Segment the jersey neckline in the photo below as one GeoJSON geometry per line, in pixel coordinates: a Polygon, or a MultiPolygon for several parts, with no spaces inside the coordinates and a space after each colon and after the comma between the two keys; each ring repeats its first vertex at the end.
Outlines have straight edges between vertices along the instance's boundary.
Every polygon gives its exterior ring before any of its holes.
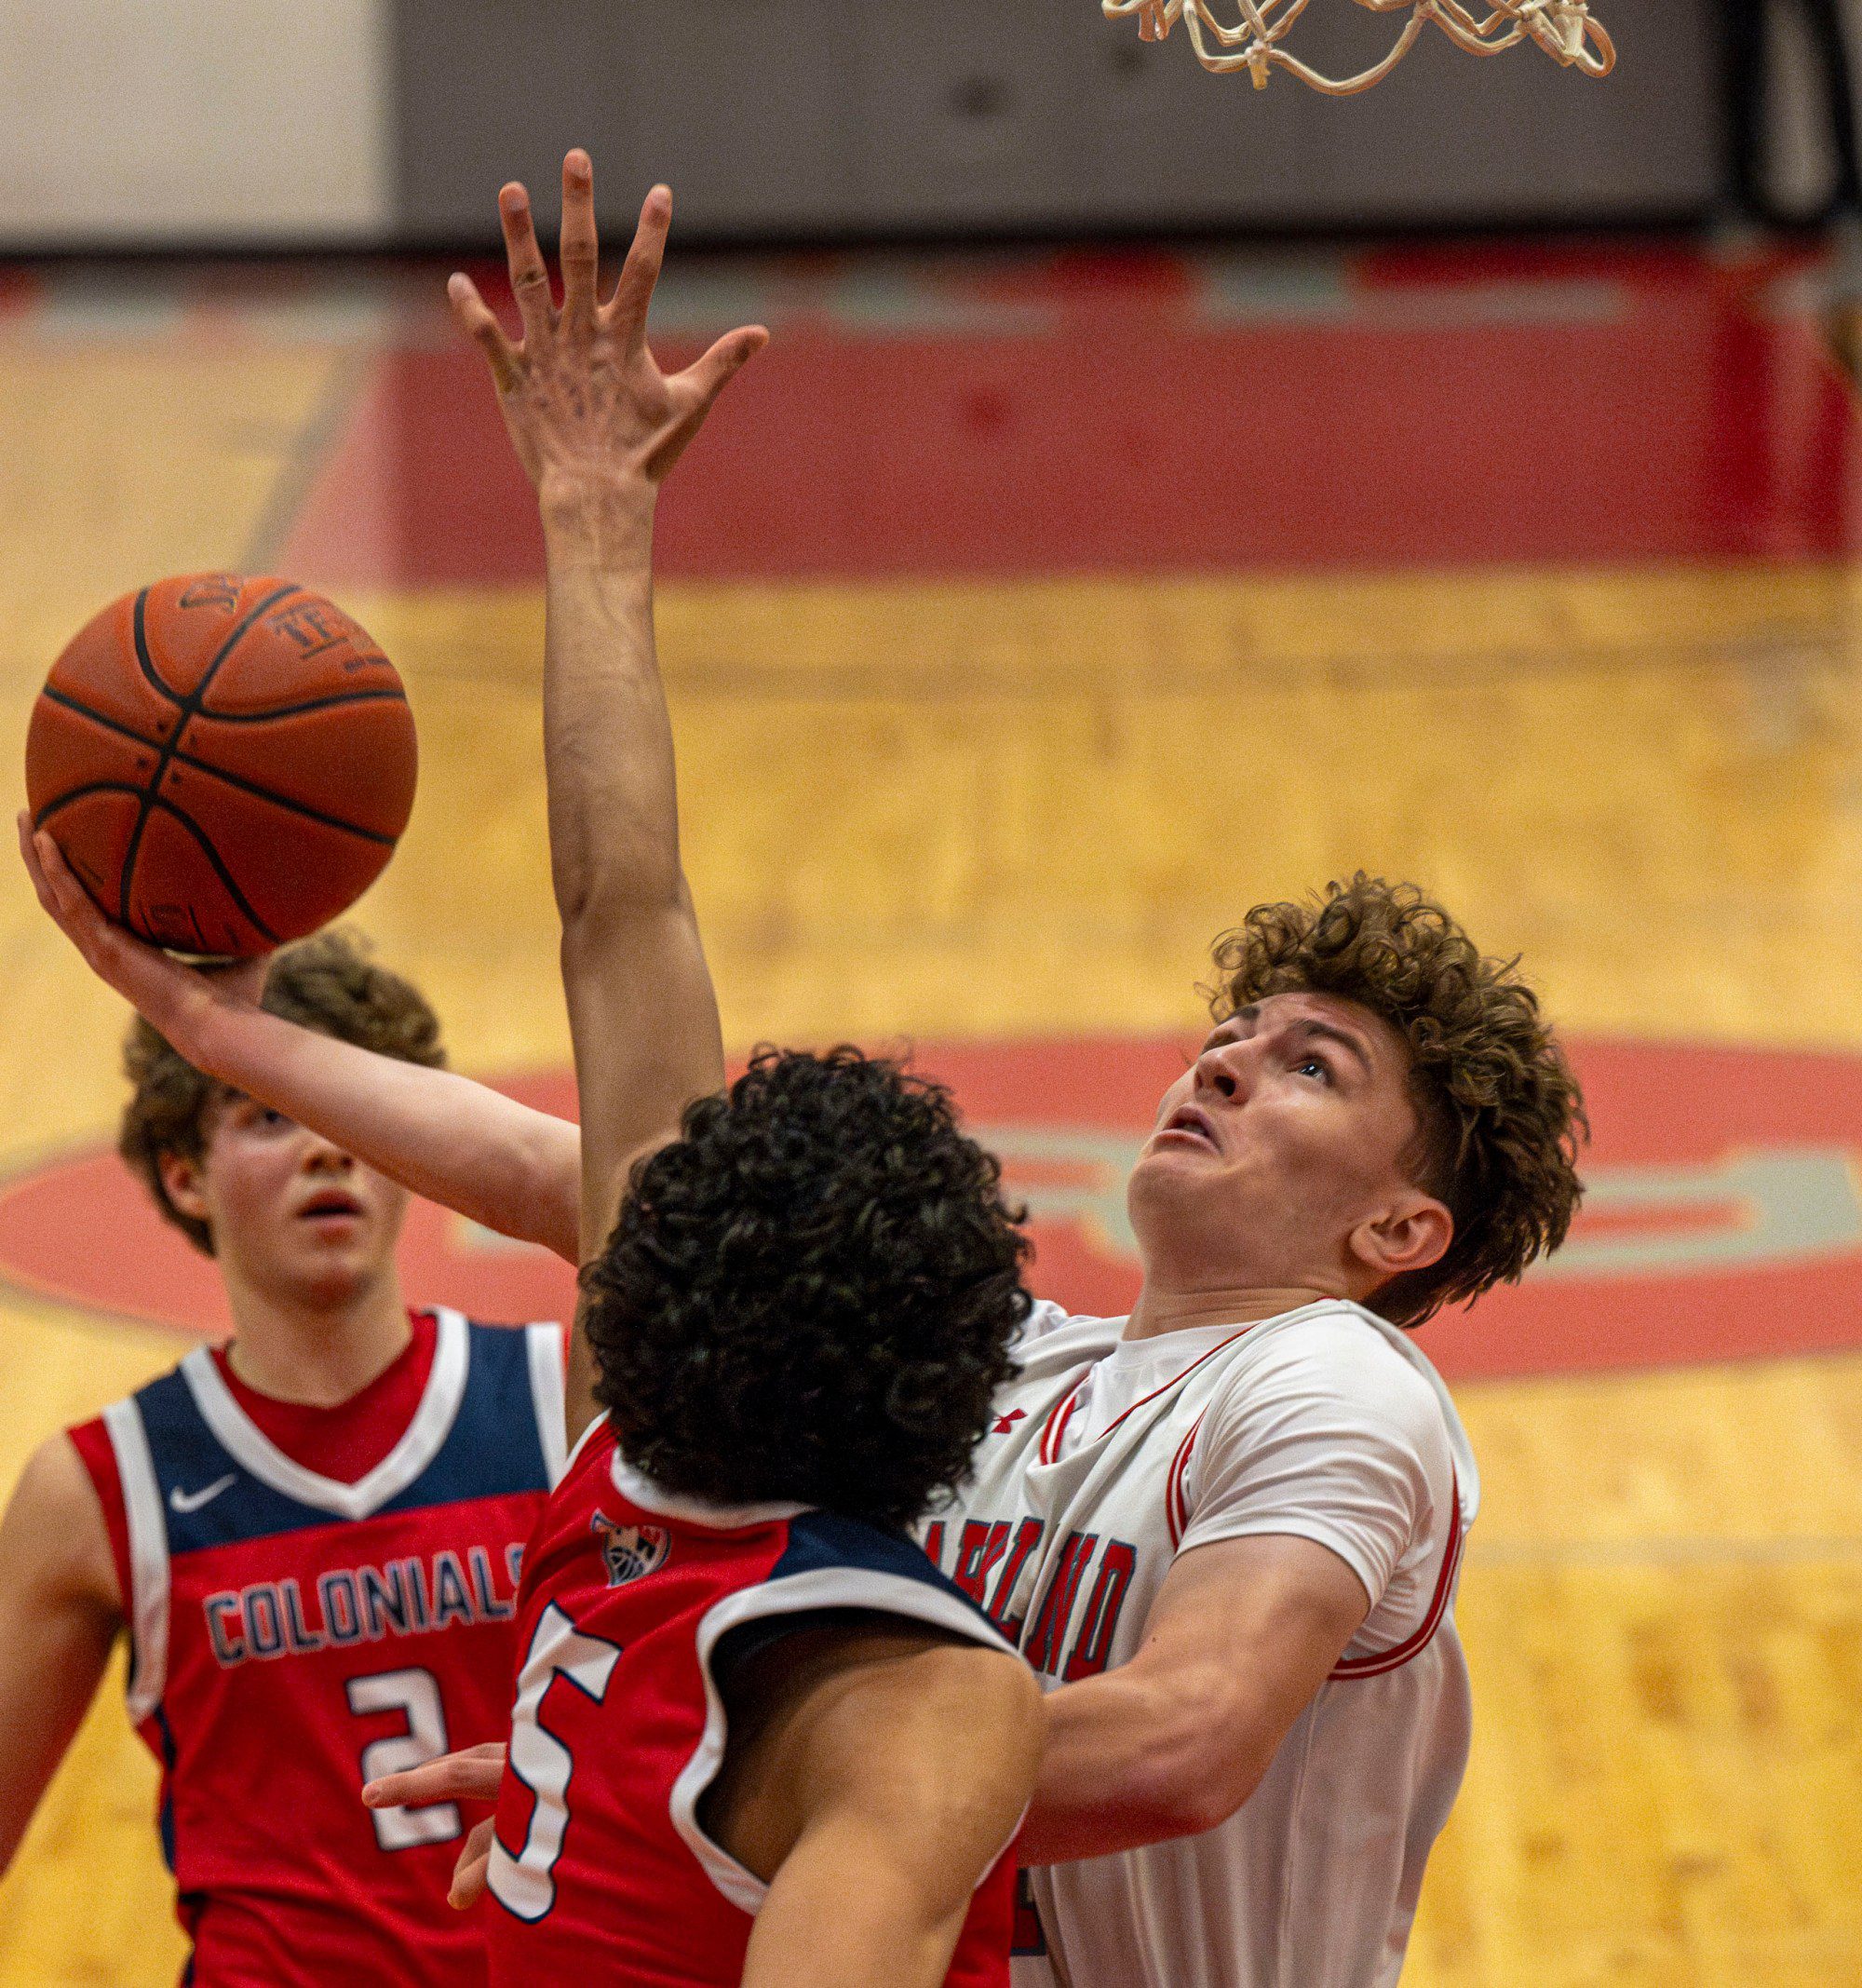
{"type": "Polygon", "coordinates": [[[432,1307],[438,1329],[431,1370],[419,1404],[405,1429],[379,1463],[351,1484],[309,1469],[278,1448],[239,1404],[206,1347],[196,1347],[178,1367],[202,1416],[223,1447],[256,1480],[294,1501],[353,1521],[370,1516],[410,1487],[435,1459],[454,1425],[466,1390],[469,1362],[469,1332],[463,1315],[444,1307],[432,1307]]]}
{"type": "Polygon", "coordinates": [[[805,1504],[783,1501],[726,1505],[667,1490],[626,1461],[617,1447],[610,1467],[610,1475],[615,1490],[639,1508],[720,1531],[732,1531],[791,1520],[813,1508],[805,1504]]]}

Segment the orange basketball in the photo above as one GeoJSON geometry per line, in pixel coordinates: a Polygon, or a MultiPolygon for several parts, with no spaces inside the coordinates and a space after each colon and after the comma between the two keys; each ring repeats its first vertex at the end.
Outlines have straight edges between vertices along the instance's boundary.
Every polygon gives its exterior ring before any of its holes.
{"type": "Polygon", "coordinates": [[[29,806],[105,913],[148,940],[196,955],[249,956],[313,931],[350,906],[385,867],[411,814],[416,778],[415,730],[399,676],[371,638],[327,599],[283,579],[199,575],[170,578],[119,600],[91,621],[59,656],[33,711],[25,754],[29,806]]]}

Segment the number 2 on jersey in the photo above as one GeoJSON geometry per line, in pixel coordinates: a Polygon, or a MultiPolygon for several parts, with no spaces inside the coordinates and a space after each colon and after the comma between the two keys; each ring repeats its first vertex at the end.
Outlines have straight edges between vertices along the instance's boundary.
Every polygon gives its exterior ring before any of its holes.
{"type": "Polygon", "coordinates": [[[540,1723],[542,1700],[555,1678],[563,1676],[597,1704],[604,1697],[622,1648],[615,1643],[581,1633],[562,1610],[551,1603],[543,1612],[518,1680],[508,1763],[511,1773],[533,1793],[534,1806],[520,1851],[514,1855],[494,1838],[488,1869],[488,1886],[495,1899],[518,1918],[533,1923],[547,1915],[555,1902],[554,1867],[562,1851],[569,1819],[567,1797],[573,1761],[569,1748],[540,1723]]]}
{"type": "MultiPolygon", "coordinates": [[[[358,1716],[393,1711],[406,1718],[407,1732],[373,1740],[363,1749],[359,1763],[364,1782],[421,1765],[449,1751],[446,1722],[438,1680],[425,1668],[411,1668],[348,1679],[345,1689],[350,1710],[358,1716]]],[[[420,1808],[398,1807],[371,1810],[380,1848],[392,1852],[418,1846],[452,1840],[463,1834],[463,1822],[456,1804],[444,1803],[420,1808]]]]}

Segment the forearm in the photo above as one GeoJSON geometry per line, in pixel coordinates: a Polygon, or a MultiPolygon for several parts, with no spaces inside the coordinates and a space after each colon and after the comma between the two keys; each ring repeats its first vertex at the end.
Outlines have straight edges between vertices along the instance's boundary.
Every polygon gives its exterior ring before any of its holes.
{"type": "Polygon", "coordinates": [[[577,1261],[580,1140],[575,1125],[524,1106],[469,1078],[382,1055],[254,1008],[210,1006],[177,1032],[176,1048],[209,1074],[315,1130],[408,1188],[499,1233],[542,1245],[572,1262],[577,1261]]]}
{"type": "Polygon", "coordinates": [[[619,907],[660,909],[677,902],[681,891],[673,747],[654,643],[652,567],[654,489],[645,479],[619,473],[546,494],[542,502],[548,571],[544,703],[549,826],[553,876],[566,932],[592,919],[612,919],[619,907]]]}
{"type": "Polygon", "coordinates": [[[1272,1746],[1234,1721],[1211,1731],[1186,1703],[1128,1667],[1052,1691],[1046,1698],[1047,1737],[1032,1802],[1017,1849],[1023,1865],[1051,1863],[1104,1855],[1213,1828],[1246,1799],[1272,1754],[1272,1746]]]}
{"type": "Polygon", "coordinates": [[[551,860],[562,928],[562,968],[582,1108],[582,1256],[585,1261],[605,1244],[629,1166],[641,1151],[672,1134],[687,1103],[722,1085],[724,1070],[717,1008],[680,860],[672,737],[654,652],[651,575],[653,488],[618,475],[543,502],[550,577],[544,696],[551,860]]]}

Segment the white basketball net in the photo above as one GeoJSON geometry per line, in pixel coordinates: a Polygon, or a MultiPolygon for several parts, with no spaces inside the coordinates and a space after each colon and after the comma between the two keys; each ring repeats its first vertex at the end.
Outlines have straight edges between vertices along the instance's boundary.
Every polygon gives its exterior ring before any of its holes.
{"type": "Polygon", "coordinates": [[[1425,24],[1432,22],[1465,51],[1491,56],[1530,38],[1563,65],[1595,76],[1608,75],[1615,61],[1615,49],[1606,30],[1589,16],[1585,0],[1491,0],[1491,12],[1476,13],[1457,0],[1356,0],[1374,12],[1408,15],[1396,42],[1383,60],[1353,78],[1328,78],[1280,47],[1310,0],[1225,0],[1239,12],[1238,23],[1230,27],[1218,19],[1214,0],[1102,0],[1103,13],[1112,20],[1137,16],[1142,39],[1161,42],[1180,19],[1186,20],[1195,54],[1206,68],[1218,74],[1248,70],[1257,88],[1264,88],[1275,66],[1286,69],[1315,89],[1332,95],[1355,94],[1381,81],[1411,48],[1425,24]]]}

